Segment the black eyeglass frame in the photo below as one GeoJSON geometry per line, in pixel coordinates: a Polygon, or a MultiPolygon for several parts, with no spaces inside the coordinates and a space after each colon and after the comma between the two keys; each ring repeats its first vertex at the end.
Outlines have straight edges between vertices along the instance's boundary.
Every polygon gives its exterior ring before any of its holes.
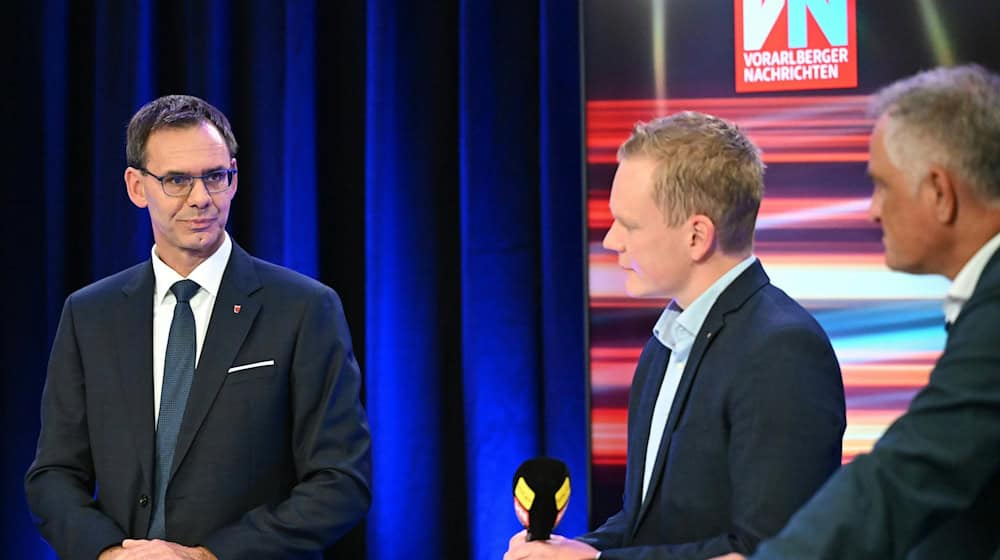
{"type": "Polygon", "coordinates": [[[167,174],[159,176],[143,167],[135,167],[142,173],[158,180],[165,195],[172,197],[185,197],[189,195],[194,186],[196,180],[200,179],[209,194],[218,194],[226,192],[231,188],[234,175],[239,171],[235,168],[219,169],[203,175],[197,176],[182,174],[167,174]],[[173,194],[168,191],[165,180],[172,178],[177,179],[184,178],[186,185],[183,191],[173,194]],[[226,178],[225,187],[214,191],[206,180],[219,173],[226,173],[226,178]]]}

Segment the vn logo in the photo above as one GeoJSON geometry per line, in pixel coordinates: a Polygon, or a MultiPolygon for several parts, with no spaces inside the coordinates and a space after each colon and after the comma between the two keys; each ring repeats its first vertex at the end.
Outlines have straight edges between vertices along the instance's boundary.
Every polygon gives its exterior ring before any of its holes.
{"type": "Polygon", "coordinates": [[[735,18],[736,92],[855,87],[857,82],[855,0],[734,0],[735,18]]]}
{"type": "MultiPolygon", "coordinates": [[[[847,0],[787,0],[787,14],[788,48],[807,48],[807,30],[806,19],[808,10],[831,46],[847,46],[847,0]]],[[[760,50],[780,17],[786,4],[785,0],[743,0],[744,37],[743,44],[745,50],[749,51],[760,50]]]]}

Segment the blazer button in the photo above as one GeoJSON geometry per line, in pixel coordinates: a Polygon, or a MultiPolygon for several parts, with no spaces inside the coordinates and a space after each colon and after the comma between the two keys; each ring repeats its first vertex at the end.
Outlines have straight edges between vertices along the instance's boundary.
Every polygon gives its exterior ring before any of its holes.
{"type": "Polygon", "coordinates": [[[143,494],[139,498],[138,502],[141,507],[145,507],[149,504],[149,499],[147,495],[143,494]]]}

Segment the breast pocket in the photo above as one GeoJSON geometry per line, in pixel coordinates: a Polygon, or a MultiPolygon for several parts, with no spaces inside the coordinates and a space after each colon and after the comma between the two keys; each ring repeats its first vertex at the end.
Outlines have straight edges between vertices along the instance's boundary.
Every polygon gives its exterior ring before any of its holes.
{"type": "Polygon", "coordinates": [[[272,378],[277,370],[274,360],[264,360],[235,366],[228,370],[225,383],[228,385],[242,383],[256,380],[272,378]]]}

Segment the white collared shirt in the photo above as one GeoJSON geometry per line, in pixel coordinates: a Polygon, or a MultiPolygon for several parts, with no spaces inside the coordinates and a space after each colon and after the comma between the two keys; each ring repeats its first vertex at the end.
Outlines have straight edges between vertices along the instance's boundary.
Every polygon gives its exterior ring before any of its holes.
{"type": "Polygon", "coordinates": [[[958,273],[947,292],[943,305],[944,314],[947,323],[952,323],[957,319],[964,304],[971,296],[987,263],[1000,247],[1000,232],[980,248],[958,273]]]}
{"type": "Polygon", "coordinates": [[[646,459],[643,474],[643,501],[646,495],[665,428],[679,383],[698,332],[718,298],[733,281],[757,260],[752,255],[737,264],[720,277],[704,292],[690,304],[688,308],[683,310],[673,301],[664,310],[653,329],[654,336],[665,346],[671,350],[670,356],[654,407],[646,453],[646,459]]]}
{"type": "MultiPolygon", "coordinates": [[[[160,259],[154,245],[151,251],[154,277],[153,312],[153,367],[154,417],[158,422],[166,348],[176,300],[170,288],[175,282],[185,279],[160,259]]],[[[186,278],[198,283],[200,288],[190,301],[196,328],[196,367],[225,269],[232,251],[232,243],[227,232],[222,245],[208,258],[196,267],[186,278]]]]}

